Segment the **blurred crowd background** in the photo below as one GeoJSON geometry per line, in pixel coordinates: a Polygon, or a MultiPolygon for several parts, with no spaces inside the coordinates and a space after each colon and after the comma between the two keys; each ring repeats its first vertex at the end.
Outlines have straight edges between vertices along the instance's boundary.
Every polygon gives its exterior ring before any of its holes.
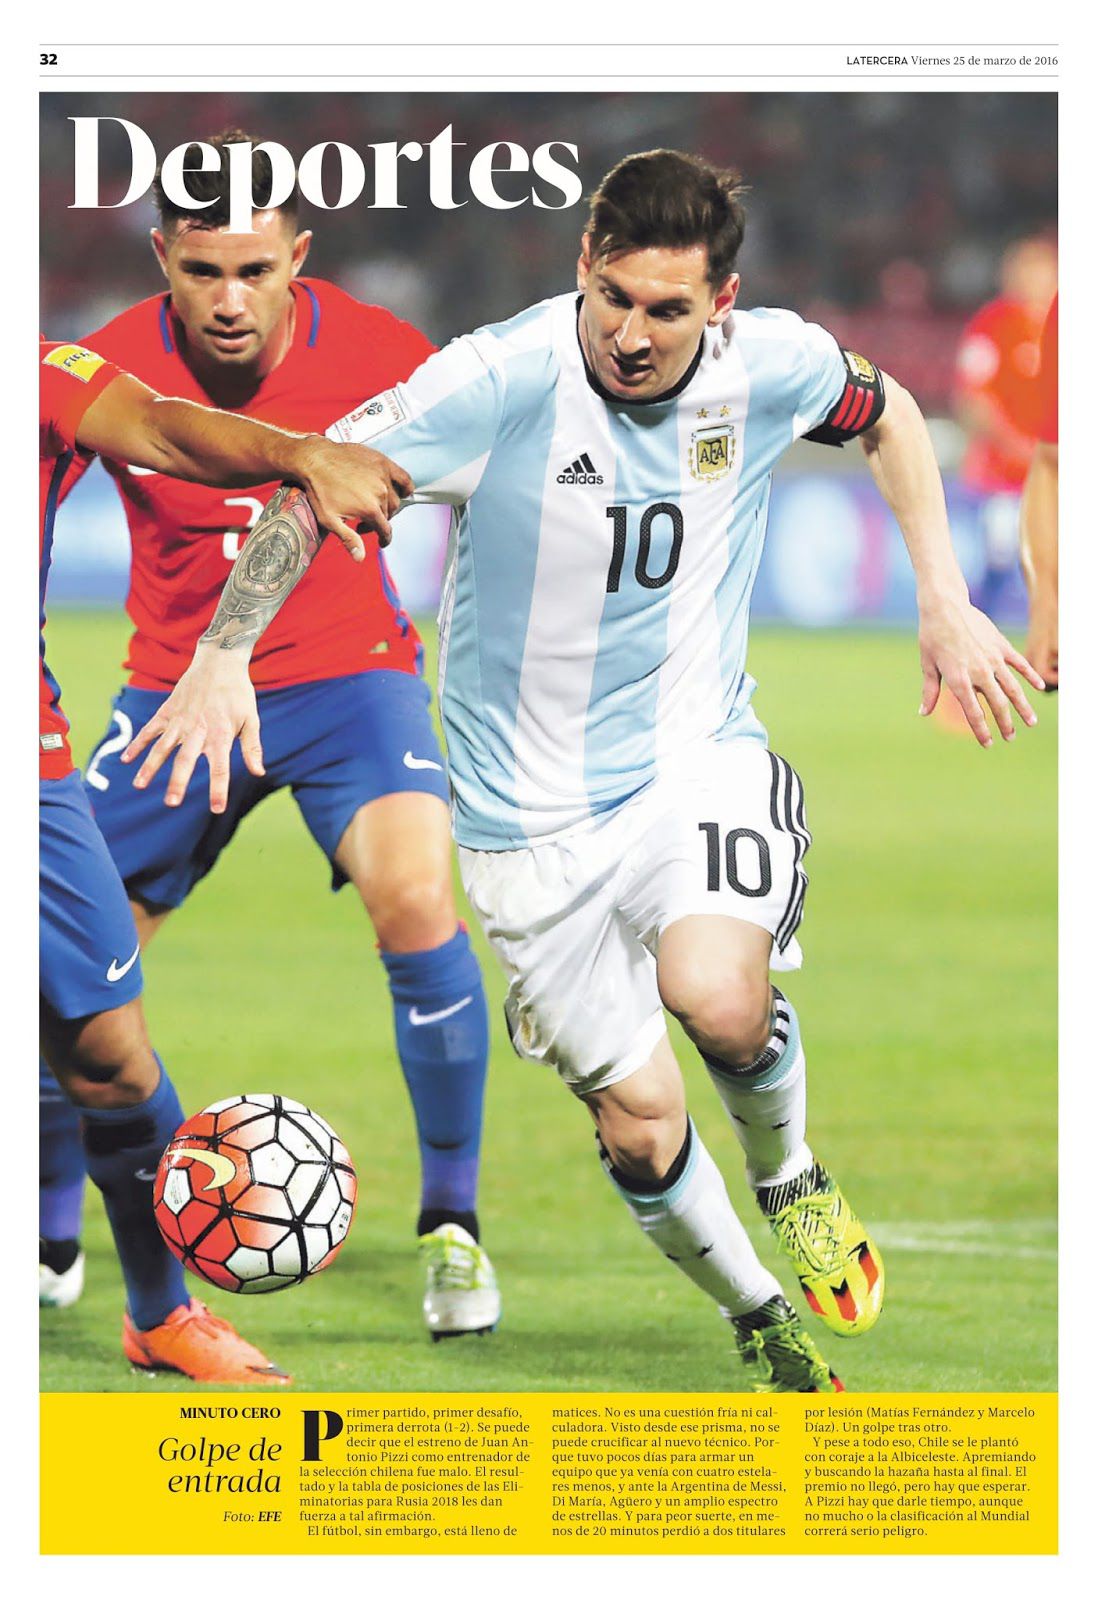
{"type": "MultiPolygon", "coordinates": [[[[176,144],[234,125],[286,145],[297,159],[321,140],[342,140],[369,158],[369,143],[430,139],[449,124],[467,149],[455,152],[456,198],[467,196],[466,162],[483,145],[510,139],[529,150],[552,140],[577,145],[585,195],[623,154],[662,145],[689,149],[739,169],[750,188],[740,304],[791,306],[891,372],[913,392],[928,416],[947,485],[955,539],[976,596],[1006,622],[1019,622],[1026,607],[1017,562],[1017,499],[1031,448],[1030,392],[1041,325],[1056,286],[1057,133],[1055,96],[1046,94],[852,93],[658,94],[176,94],[42,96],[41,326],[49,338],[78,338],[162,284],[146,238],[154,219],[150,201],[96,211],[72,209],[73,116],[125,117],[147,131],[161,157],[176,144]]],[[[308,270],[415,322],[438,343],[570,286],[584,208],[490,210],[474,202],[446,213],[429,206],[425,161],[402,164],[401,210],[370,210],[368,194],[342,212],[304,206],[303,224],[316,232],[308,270]]],[[[861,451],[798,446],[776,480],[768,545],[756,596],[756,614],[818,624],[909,617],[913,597],[898,533],[858,466],[861,451]]],[[[91,473],[62,516],[54,599],[114,599],[125,587],[125,537],[109,486],[91,473]]],[[[408,605],[430,610],[436,593],[445,532],[427,522],[392,548],[392,564],[408,605]]],[[[129,179],[128,145],[120,129],[104,125],[102,199],[119,199],[129,179]]]]}

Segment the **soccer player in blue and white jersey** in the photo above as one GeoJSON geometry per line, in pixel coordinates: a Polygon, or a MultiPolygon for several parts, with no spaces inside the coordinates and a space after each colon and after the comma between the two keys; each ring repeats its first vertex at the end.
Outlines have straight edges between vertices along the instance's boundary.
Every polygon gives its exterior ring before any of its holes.
{"type": "MultiPolygon", "coordinates": [[[[798,966],[808,833],[800,778],[768,745],[745,668],[749,603],[765,530],[771,470],[798,437],[836,444],[860,435],[874,477],[901,525],[917,578],[925,713],[947,681],[981,744],[992,743],[980,696],[1006,739],[1035,717],[1011,668],[1039,688],[1038,674],[971,604],[950,543],[942,486],[924,422],[911,396],[869,362],[787,310],[735,311],[744,220],[735,176],[679,152],[654,151],[620,162],[594,195],[579,263],[579,288],[454,342],[396,388],[365,402],[329,432],[381,447],[415,478],[418,498],[451,503],[457,518],[442,617],[441,703],[449,750],[454,826],[467,893],[510,980],[506,1015],[518,1053],[553,1067],[594,1116],[603,1163],[618,1193],[654,1244],[723,1311],[756,1389],[817,1391],[842,1387],[736,1218],[718,1169],[690,1121],[664,1015],[675,1014],[700,1052],[746,1156],[749,1181],[815,1312],[837,1334],[861,1334],[879,1317],[885,1276],[877,1249],[806,1140],[805,1056],[797,1012],[769,974],[798,966]]],[[[213,707],[229,727],[252,713],[237,634],[267,620],[269,602],[234,571],[215,622],[171,701],[130,747],[130,758],[157,740],[137,781],[145,781],[181,742],[168,795],[186,786],[213,707]]],[[[285,540],[289,518],[275,515],[252,539],[285,540]]]]}

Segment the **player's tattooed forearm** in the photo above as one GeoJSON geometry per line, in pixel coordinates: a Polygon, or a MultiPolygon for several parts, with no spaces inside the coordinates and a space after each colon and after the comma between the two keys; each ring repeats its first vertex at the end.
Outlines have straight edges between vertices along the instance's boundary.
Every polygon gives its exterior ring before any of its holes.
{"type": "Polygon", "coordinates": [[[212,621],[199,642],[216,643],[220,649],[232,649],[255,643],[307,569],[319,549],[324,536],[316,527],[313,519],[294,515],[300,492],[284,485],[269,501],[233,567],[212,621]],[[292,493],[295,497],[288,509],[284,503],[292,493]]]}

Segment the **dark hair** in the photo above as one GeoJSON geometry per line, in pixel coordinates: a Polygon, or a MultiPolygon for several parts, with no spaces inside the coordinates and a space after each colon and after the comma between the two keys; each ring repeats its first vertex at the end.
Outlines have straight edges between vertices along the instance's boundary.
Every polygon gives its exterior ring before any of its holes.
{"type": "MultiPolygon", "coordinates": [[[[259,145],[262,141],[238,128],[228,128],[202,141],[216,150],[220,158],[220,168],[208,172],[188,171],[186,182],[188,191],[196,200],[214,202],[199,209],[190,209],[179,205],[165,194],[162,182],[162,168],[157,169],[153,187],[154,202],[162,229],[183,221],[205,228],[224,227],[229,221],[228,159],[224,153],[227,146],[239,144],[259,145]]],[[[264,209],[262,195],[270,196],[274,187],[271,158],[263,151],[254,149],[252,157],[251,192],[257,198],[256,209],[264,209]]],[[[292,192],[276,209],[292,224],[296,223],[299,197],[296,182],[292,192]]],[[[198,146],[193,142],[187,149],[185,160],[194,152],[194,161],[198,160],[198,146]]]]}
{"type": "Polygon", "coordinates": [[[701,244],[708,250],[708,282],[716,286],[732,273],[745,230],[745,214],[739,199],[745,188],[737,171],[721,169],[696,156],[678,151],[659,149],[625,157],[604,178],[591,198],[587,229],[592,260],[646,248],[687,248],[701,244]]]}

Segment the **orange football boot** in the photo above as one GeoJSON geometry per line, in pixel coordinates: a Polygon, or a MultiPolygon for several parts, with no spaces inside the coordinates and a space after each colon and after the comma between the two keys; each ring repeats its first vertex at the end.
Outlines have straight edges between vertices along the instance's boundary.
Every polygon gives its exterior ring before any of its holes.
{"type": "Polygon", "coordinates": [[[147,1370],[162,1370],[178,1372],[198,1382],[224,1384],[287,1384],[291,1376],[273,1365],[263,1353],[249,1343],[226,1321],[213,1315],[203,1303],[192,1297],[188,1305],[176,1308],[163,1323],[148,1331],[137,1330],[127,1311],[123,1319],[122,1345],[125,1356],[136,1367],[147,1370]]]}

